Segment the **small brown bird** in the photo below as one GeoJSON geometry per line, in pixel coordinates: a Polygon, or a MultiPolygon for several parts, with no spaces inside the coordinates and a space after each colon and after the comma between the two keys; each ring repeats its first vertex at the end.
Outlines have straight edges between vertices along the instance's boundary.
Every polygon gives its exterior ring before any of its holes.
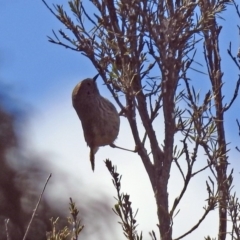
{"type": "Polygon", "coordinates": [[[111,145],[117,137],[119,132],[120,120],[118,113],[116,109],[112,103],[107,99],[101,96],[97,87],[96,80],[99,74],[92,79],[88,78],[78,83],[73,90],[72,95],[72,102],[73,106],[77,113],[81,121],[85,140],[87,144],[90,148],[90,159],[93,172],[94,170],[94,156],[100,146],[111,145]]]}

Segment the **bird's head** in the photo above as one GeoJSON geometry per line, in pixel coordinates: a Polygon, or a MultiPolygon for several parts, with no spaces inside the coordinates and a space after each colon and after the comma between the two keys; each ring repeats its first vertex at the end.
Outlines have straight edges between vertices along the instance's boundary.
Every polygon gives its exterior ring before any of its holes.
{"type": "Polygon", "coordinates": [[[93,78],[88,78],[83,80],[77,84],[73,90],[72,95],[73,100],[76,100],[84,98],[85,99],[94,95],[99,95],[99,91],[96,82],[96,80],[99,74],[98,74],[93,78]]]}

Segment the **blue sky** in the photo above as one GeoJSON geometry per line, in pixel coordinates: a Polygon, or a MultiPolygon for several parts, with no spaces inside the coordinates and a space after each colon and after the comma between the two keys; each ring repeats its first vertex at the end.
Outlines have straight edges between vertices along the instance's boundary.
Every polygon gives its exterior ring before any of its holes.
{"type": "Polygon", "coordinates": [[[71,88],[79,81],[77,80],[95,73],[88,61],[83,61],[83,57],[78,53],[50,44],[47,40],[47,35],[52,36],[52,29],[58,29],[62,27],[58,21],[49,12],[41,1],[28,1],[1,1],[0,17],[1,23],[1,43],[0,47],[1,53],[1,76],[3,80],[10,84],[14,84],[14,94],[27,101],[40,106],[46,100],[46,96],[53,94],[66,87],[71,86],[71,88]]]}
{"type": "MultiPolygon", "coordinates": [[[[16,1],[7,1],[1,0],[0,18],[1,36],[0,48],[1,54],[0,58],[1,64],[1,79],[10,84],[14,84],[14,93],[29,102],[37,103],[41,100],[44,101],[46,96],[53,94],[59,90],[69,86],[74,86],[78,80],[95,74],[96,70],[92,68],[91,63],[79,53],[52,44],[47,41],[47,36],[53,36],[52,30],[64,29],[60,22],[50,13],[41,1],[32,1],[28,0],[16,1]]],[[[233,7],[229,7],[229,11],[225,12],[225,16],[231,15],[231,21],[219,20],[225,27],[222,31],[221,45],[225,53],[229,45],[229,41],[233,41],[233,50],[237,51],[239,43],[239,38],[237,30],[233,23],[237,23],[236,15],[233,7]],[[232,31],[235,27],[237,31],[232,31]]],[[[223,64],[223,68],[228,74],[232,80],[236,79],[237,69],[232,64],[223,64]]],[[[57,1],[48,1],[49,3],[54,2],[67,7],[66,1],[61,0],[57,1]]],[[[235,85],[229,84],[229,90],[235,85]]],[[[228,55],[224,53],[224,57],[228,59],[228,55]]],[[[227,78],[226,85],[230,82],[227,78]]],[[[223,59],[223,62],[227,60],[223,59]]]]}
{"type": "MultiPolygon", "coordinates": [[[[83,138],[80,123],[71,105],[71,93],[73,88],[79,80],[96,75],[96,70],[92,68],[91,63],[79,53],[52,44],[47,41],[47,35],[52,36],[52,29],[57,30],[63,27],[47,9],[41,1],[25,0],[18,1],[0,0],[0,80],[9,86],[12,98],[26,104],[29,108],[29,119],[25,128],[26,134],[24,138],[26,142],[26,149],[33,148],[40,153],[45,153],[51,156],[51,163],[46,160],[43,164],[54,166],[49,168],[53,173],[53,181],[57,186],[49,195],[49,199],[57,197],[59,192],[64,191],[67,197],[64,201],[68,202],[68,196],[78,195],[75,191],[69,190],[66,183],[77,184],[78,177],[84,180],[87,188],[95,189],[97,191],[105,189],[110,193],[109,199],[114,202],[112,196],[115,195],[110,178],[102,161],[108,157],[113,158],[123,176],[123,190],[131,194],[135,209],[139,208],[139,229],[144,229],[144,236],[148,239],[147,232],[156,229],[155,225],[156,221],[154,197],[148,180],[141,163],[137,156],[131,153],[116,151],[108,147],[102,148],[97,155],[98,161],[96,165],[96,173],[92,173],[87,159],[89,151],[83,138]],[[68,182],[60,184],[58,176],[60,171],[64,171],[70,175],[68,182]],[[145,195],[150,197],[145,199],[145,195]]],[[[223,56],[223,68],[226,72],[224,76],[226,82],[225,86],[226,100],[230,100],[228,94],[233,92],[238,75],[238,71],[229,59],[226,51],[230,40],[234,40],[233,45],[233,52],[237,51],[239,44],[239,38],[236,25],[238,21],[232,6],[229,11],[224,13],[229,16],[229,22],[221,20],[224,26],[221,43],[225,52],[223,56]]],[[[200,175],[192,184],[192,189],[185,199],[183,205],[189,212],[176,220],[181,226],[175,230],[177,234],[182,232],[181,222],[193,219],[190,212],[197,208],[192,203],[200,204],[200,214],[205,198],[205,186],[198,190],[199,195],[194,194],[195,189],[199,186],[202,180],[200,175]]],[[[239,141],[238,135],[234,121],[239,114],[239,98],[227,116],[226,133],[232,143],[232,149],[239,141]]],[[[134,147],[132,138],[125,135],[130,131],[125,119],[121,119],[121,131],[117,141],[118,145],[134,147]]],[[[176,178],[172,178],[170,188],[173,193],[176,189],[176,178]]],[[[197,75],[196,77],[203,89],[206,82],[197,75]]],[[[235,172],[239,173],[239,163],[232,165],[237,168],[235,172]]],[[[66,5],[66,1],[56,1],[55,3],[66,5]]],[[[101,94],[110,95],[102,87],[101,94]]],[[[205,228],[212,222],[211,218],[206,223],[205,228]]],[[[240,156],[234,153],[233,158],[240,156]]],[[[212,234],[216,233],[213,226],[212,234]]],[[[119,239],[124,238],[120,235],[119,239]]]]}

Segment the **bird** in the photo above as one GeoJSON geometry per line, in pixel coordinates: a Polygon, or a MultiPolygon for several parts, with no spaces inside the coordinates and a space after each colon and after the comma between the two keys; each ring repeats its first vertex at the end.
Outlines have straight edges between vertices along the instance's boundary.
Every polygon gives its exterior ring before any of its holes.
{"type": "Polygon", "coordinates": [[[94,172],[95,164],[95,155],[99,148],[99,147],[109,145],[114,145],[113,143],[116,139],[118,135],[120,126],[120,118],[118,113],[114,105],[107,99],[101,96],[98,88],[96,82],[97,77],[98,79],[99,73],[94,78],[88,78],[81,81],[77,84],[73,90],[72,95],[72,104],[81,122],[85,140],[87,144],[90,148],[90,160],[92,169],[94,172]]]}

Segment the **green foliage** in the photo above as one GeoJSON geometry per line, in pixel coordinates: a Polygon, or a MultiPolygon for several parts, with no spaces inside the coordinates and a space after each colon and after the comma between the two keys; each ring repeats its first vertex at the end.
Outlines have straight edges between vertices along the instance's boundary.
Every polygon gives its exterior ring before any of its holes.
{"type": "Polygon", "coordinates": [[[105,162],[107,168],[113,178],[112,180],[113,184],[117,191],[117,196],[116,198],[117,202],[112,210],[113,210],[115,214],[119,217],[121,221],[119,223],[122,227],[124,235],[127,239],[132,240],[142,240],[142,231],[140,235],[138,234],[136,229],[138,225],[137,226],[136,216],[138,211],[136,211],[136,213],[133,212],[130,199],[130,195],[122,193],[121,192],[121,177],[118,172],[117,173],[116,167],[114,167],[109,159],[108,158],[105,162]]]}
{"type": "MultiPolygon", "coordinates": [[[[66,12],[61,5],[54,6],[55,11],[50,8],[46,2],[42,0],[53,15],[69,30],[71,37],[67,35],[65,30],[59,30],[61,41],[53,30],[54,37],[49,37],[50,42],[81,53],[91,61],[118,105],[129,124],[136,148],[136,152],[140,157],[148,175],[156,199],[159,231],[159,239],[172,240],[174,217],[179,211],[179,206],[194,176],[206,170],[211,174],[202,183],[206,183],[208,196],[207,204],[201,217],[184,233],[175,239],[182,239],[197,229],[211,211],[218,209],[218,240],[225,240],[228,233],[228,218],[227,213],[231,197],[232,171],[229,175],[229,153],[228,141],[225,135],[225,114],[235,101],[239,91],[240,79],[236,83],[234,94],[228,104],[223,103],[224,98],[222,60],[220,48],[220,35],[222,27],[218,24],[218,19],[229,3],[233,3],[240,18],[240,13],[235,1],[225,0],[201,0],[197,1],[185,0],[140,1],[136,0],[131,1],[95,0],[89,1],[96,11],[87,11],[83,1],[77,0],[69,0],[70,12],[66,12]],[[173,207],[169,206],[168,184],[173,163],[177,166],[183,182],[179,187],[179,193],[174,198],[173,207]],[[190,76],[190,69],[208,76],[208,83],[202,94],[198,89],[197,81],[190,76]],[[159,115],[163,116],[163,127],[165,135],[154,126],[159,115]],[[203,64],[196,59],[196,53],[199,49],[199,42],[203,43],[203,64]],[[140,118],[145,134],[141,137],[140,128],[136,116],[140,118]],[[194,69],[196,63],[203,66],[202,70],[194,69]],[[205,155],[204,160],[199,156],[202,150],[205,155]],[[163,136],[162,145],[158,139],[159,135],[163,136]],[[71,19],[71,14],[75,17],[75,21],[71,19]],[[150,149],[146,144],[147,140],[150,145],[150,149]],[[195,162],[201,163],[200,168],[195,162]]],[[[111,161],[106,160],[106,165],[113,178],[113,184],[117,191],[117,202],[112,210],[119,218],[126,239],[142,239],[142,233],[137,235],[136,213],[133,212],[129,195],[121,193],[121,177],[112,165],[111,161]]],[[[237,230],[238,202],[233,198],[236,209],[231,208],[229,214],[231,221],[235,221],[234,238],[238,234],[237,230]]],[[[240,70],[238,61],[240,54],[236,57],[232,54],[231,43],[228,53],[240,70]]],[[[151,240],[156,240],[155,232],[150,232],[151,240]]],[[[210,236],[205,239],[210,240],[210,236]]]]}
{"type": "Polygon", "coordinates": [[[85,226],[81,225],[81,221],[78,218],[79,211],[78,210],[76,207],[75,203],[73,202],[71,198],[70,197],[69,210],[71,215],[72,216],[68,217],[68,223],[70,224],[71,228],[70,228],[66,226],[62,229],[58,230],[58,218],[55,220],[51,219],[52,230],[51,231],[47,233],[47,240],[77,240],[79,235],[85,226]]]}

